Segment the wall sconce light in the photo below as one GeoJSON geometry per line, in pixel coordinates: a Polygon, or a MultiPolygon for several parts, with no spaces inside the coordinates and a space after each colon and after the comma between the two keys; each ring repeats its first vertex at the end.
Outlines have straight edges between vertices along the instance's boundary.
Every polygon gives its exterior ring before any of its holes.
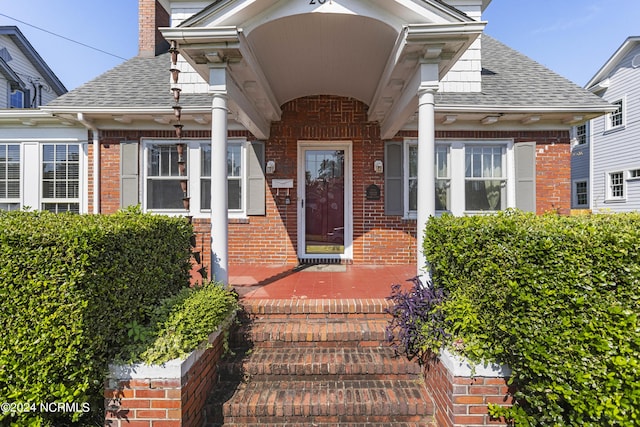
{"type": "Polygon", "coordinates": [[[383,173],[383,162],[380,160],[376,160],[374,163],[374,172],[379,174],[382,173],[383,173]]]}
{"type": "Polygon", "coordinates": [[[275,173],[276,165],[275,166],[275,161],[271,160],[270,159],[267,163],[266,168],[266,172],[267,174],[271,174],[275,173]]]}

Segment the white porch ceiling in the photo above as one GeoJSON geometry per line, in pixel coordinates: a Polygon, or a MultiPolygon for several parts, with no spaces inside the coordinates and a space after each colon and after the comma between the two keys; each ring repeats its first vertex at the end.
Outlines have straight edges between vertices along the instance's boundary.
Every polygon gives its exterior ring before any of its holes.
{"type": "Polygon", "coordinates": [[[247,38],[263,70],[280,105],[299,97],[321,94],[353,97],[369,105],[373,97],[389,56],[394,46],[397,36],[396,31],[387,25],[363,16],[351,15],[311,14],[284,18],[266,24],[252,31],[247,38]]]}

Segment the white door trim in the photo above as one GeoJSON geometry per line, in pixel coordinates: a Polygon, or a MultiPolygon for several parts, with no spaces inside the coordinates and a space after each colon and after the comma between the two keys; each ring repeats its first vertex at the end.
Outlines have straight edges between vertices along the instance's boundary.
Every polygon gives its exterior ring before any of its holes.
{"type": "Polygon", "coordinates": [[[297,178],[298,182],[297,189],[297,212],[298,216],[297,229],[298,239],[297,251],[299,259],[353,260],[353,186],[352,141],[306,141],[302,140],[298,142],[297,178]],[[304,207],[305,199],[306,182],[305,171],[305,152],[308,150],[321,150],[328,149],[344,150],[345,154],[344,165],[344,175],[345,179],[344,190],[344,220],[345,224],[344,239],[344,254],[306,254],[305,229],[305,211],[304,207]]]}

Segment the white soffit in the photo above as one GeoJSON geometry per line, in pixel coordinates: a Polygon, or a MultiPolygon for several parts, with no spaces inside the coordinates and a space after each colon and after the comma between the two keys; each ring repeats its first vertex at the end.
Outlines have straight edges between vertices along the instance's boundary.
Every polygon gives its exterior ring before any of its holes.
{"type": "Polygon", "coordinates": [[[308,14],[284,18],[261,26],[253,31],[247,38],[280,104],[306,95],[327,94],[349,96],[370,104],[379,80],[397,38],[395,30],[385,24],[366,17],[350,15],[308,14]]]}

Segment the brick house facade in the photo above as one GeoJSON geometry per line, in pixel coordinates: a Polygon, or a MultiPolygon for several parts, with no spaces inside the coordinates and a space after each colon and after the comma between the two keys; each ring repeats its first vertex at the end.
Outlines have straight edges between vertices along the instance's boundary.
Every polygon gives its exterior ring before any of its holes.
{"type": "Polygon", "coordinates": [[[192,217],[203,265],[224,279],[228,263],[291,264],[312,260],[366,264],[423,264],[418,241],[428,216],[449,212],[455,215],[480,214],[511,208],[541,213],[552,211],[567,214],[570,209],[570,126],[608,110],[608,104],[484,34],[481,16],[487,2],[427,2],[410,12],[399,2],[388,2],[380,10],[358,0],[344,2],[360,11],[360,15],[345,15],[337,5],[249,3],[241,1],[196,2],[140,0],[140,55],[51,103],[48,112],[86,127],[86,203],[80,211],[108,214],[128,205],[140,204],[144,210],[192,217]],[[175,150],[182,145],[186,150],[186,167],[175,150]],[[313,53],[338,59],[318,62],[313,53]],[[318,38],[327,24],[335,32],[318,38]],[[189,209],[185,211],[181,193],[189,199],[189,209]],[[172,40],[174,56],[165,53],[172,40]],[[331,177],[323,168],[332,163],[331,177]],[[389,30],[404,19],[404,26],[389,30]]]}

